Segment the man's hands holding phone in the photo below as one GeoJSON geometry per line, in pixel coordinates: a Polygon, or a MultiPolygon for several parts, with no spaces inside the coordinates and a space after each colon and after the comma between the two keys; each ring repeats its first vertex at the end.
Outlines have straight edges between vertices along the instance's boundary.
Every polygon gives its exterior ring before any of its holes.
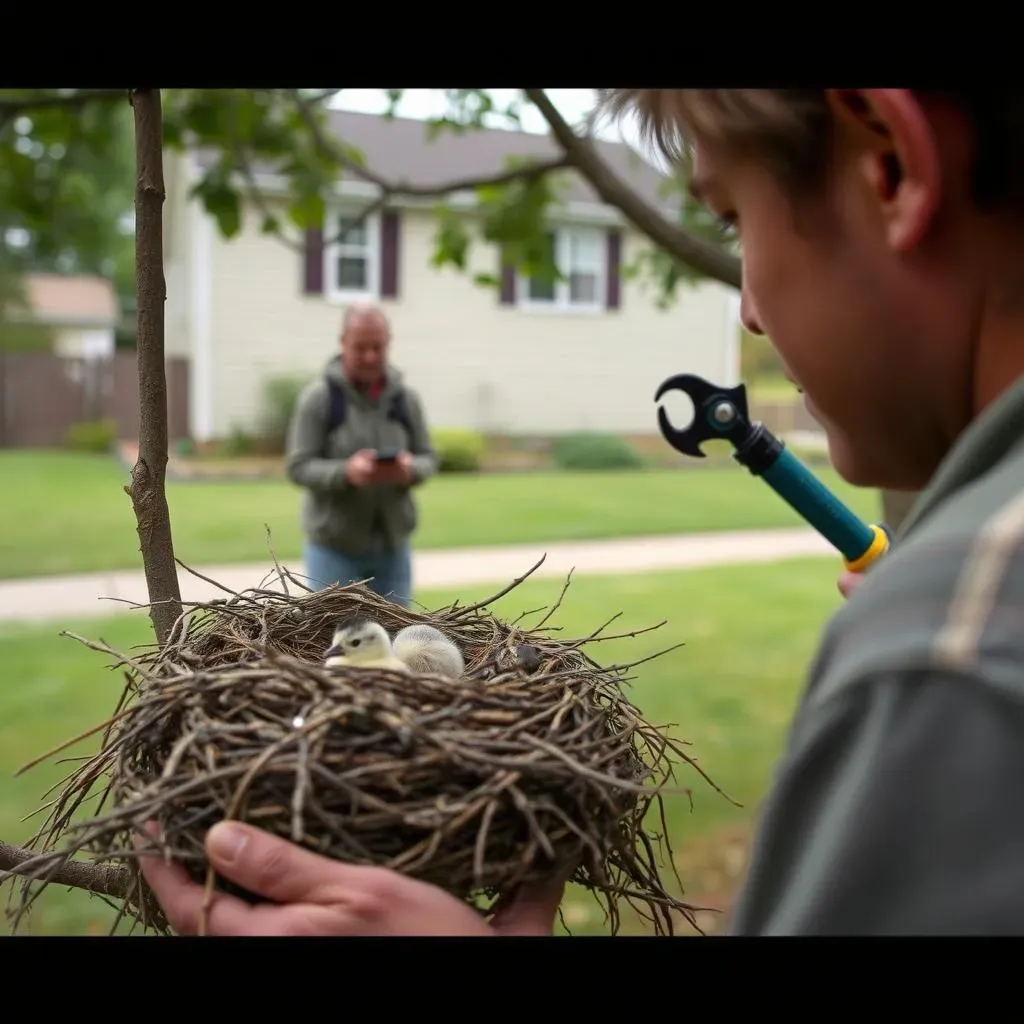
{"type": "Polygon", "coordinates": [[[393,460],[379,460],[376,451],[371,449],[363,449],[353,454],[346,462],[345,473],[346,478],[353,486],[360,487],[376,484],[407,484],[412,482],[412,456],[406,451],[399,452],[393,460]]]}

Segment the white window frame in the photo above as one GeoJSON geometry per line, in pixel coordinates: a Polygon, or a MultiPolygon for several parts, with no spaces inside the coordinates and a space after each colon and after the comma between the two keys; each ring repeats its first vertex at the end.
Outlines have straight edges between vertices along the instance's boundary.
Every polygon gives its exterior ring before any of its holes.
{"type": "Polygon", "coordinates": [[[607,308],[607,247],[606,231],[605,227],[577,224],[555,224],[549,229],[555,233],[555,260],[561,272],[568,275],[569,266],[570,240],[573,236],[580,236],[593,241],[599,254],[596,269],[596,300],[592,302],[570,302],[569,279],[554,281],[555,296],[553,300],[540,300],[529,297],[530,276],[520,272],[517,276],[517,306],[523,310],[546,313],[605,313],[607,308]]]}
{"type": "Polygon", "coordinates": [[[378,299],[380,294],[381,260],[381,234],[379,213],[374,213],[367,217],[364,223],[366,241],[364,251],[367,267],[367,287],[363,289],[343,289],[338,287],[336,261],[341,256],[346,255],[345,249],[352,244],[333,241],[340,231],[339,216],[354,217],[359,215],[364,208],[346,204],[329,206],[325,217],[324,238],[324,295],[331,302],[341,304],[378,299]]]}

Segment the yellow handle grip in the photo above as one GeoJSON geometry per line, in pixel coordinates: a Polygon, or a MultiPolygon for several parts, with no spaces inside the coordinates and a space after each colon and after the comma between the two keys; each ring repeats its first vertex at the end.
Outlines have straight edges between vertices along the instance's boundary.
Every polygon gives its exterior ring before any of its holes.
{"type": "Polygon", "coordinates": [[[880,557],[890,549],[890,537],[885,528],[874,523],[871,527],[874,537],[871,544],[863,554],[852,560],[843,559],[847,570],[857,573],[863,572],[880,557]]]}

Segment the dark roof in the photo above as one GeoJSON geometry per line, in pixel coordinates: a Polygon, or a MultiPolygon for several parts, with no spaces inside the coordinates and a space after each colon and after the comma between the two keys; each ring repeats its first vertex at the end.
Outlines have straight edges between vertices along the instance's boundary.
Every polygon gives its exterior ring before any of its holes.
{"type": "MultiPolygon", "coordinates": [[[[329,123],[337,136],[363,152],[368,166],[385,178],[422,186],[440,185],[458,179],[500,174],[506,167],[506,158],[513,155],[549,159],[559,154],[559,147],[546,135],[500,129],[472,130],[459,134],[446,130],[428,141],[425,121],[399,117],[389,120],[380,115],[332,110],[329,123]]],[[[651,203],[664,207],[669,202],[658,192],[663,176],[625,143],[596,140],[595,145],[600,155],[620,177],[651,203]]],[[[572,173],[567,198],[573,201],[601,202],[586,181],[572,173]]],[[[199,153],[201,166],[207,166],[212,157],[209,153],[199,153]]]]}

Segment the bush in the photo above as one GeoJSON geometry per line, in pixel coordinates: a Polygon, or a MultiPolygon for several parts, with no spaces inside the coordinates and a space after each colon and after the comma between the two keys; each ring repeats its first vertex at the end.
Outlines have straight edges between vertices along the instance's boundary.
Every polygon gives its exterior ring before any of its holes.
{"type": "Polygon", "coordinates": [[[614,435],[588,431],[581,431],[558,438],[553,444],[552,453],[556,466],[564,470],[605,470],[629,468],[639,468],[647,464],[645,459],[623,439],[614,435]]]}
{"type": "Polygon", "coordinates": [[[450,428],[432,431],[432,440],[439,459],[439,469],[441,473],[476,472],[481,468],[486,448],[484,438],[478,432],[467,429],[450,428]]]}
{"type": "Polygon", "coordinates": [[[240,425],[236,424],[232,427],[224,444],[224,452],[229,457],[238,457],[252,454],[255,448],[254,440],[249,432],[240,425]]]}
{"type": "Polygon", "coordinates": [[[115,419],[97,419],[99,420],[83,421],[73,424],[69,429],[67,435],[67,446],[73,450],[84,452],[105,453],[111,451],[115,444],[117,427],[115,419]]]}
{"type": "Polygon", "coordinates": [[[266,379],[263,385],[263,408],[260,419],[260,433],[266,439],[282,443],[285,439],[294,408],[300,393],[308,381],[303,378],[287,376],[279,376],[266,379]]]}

